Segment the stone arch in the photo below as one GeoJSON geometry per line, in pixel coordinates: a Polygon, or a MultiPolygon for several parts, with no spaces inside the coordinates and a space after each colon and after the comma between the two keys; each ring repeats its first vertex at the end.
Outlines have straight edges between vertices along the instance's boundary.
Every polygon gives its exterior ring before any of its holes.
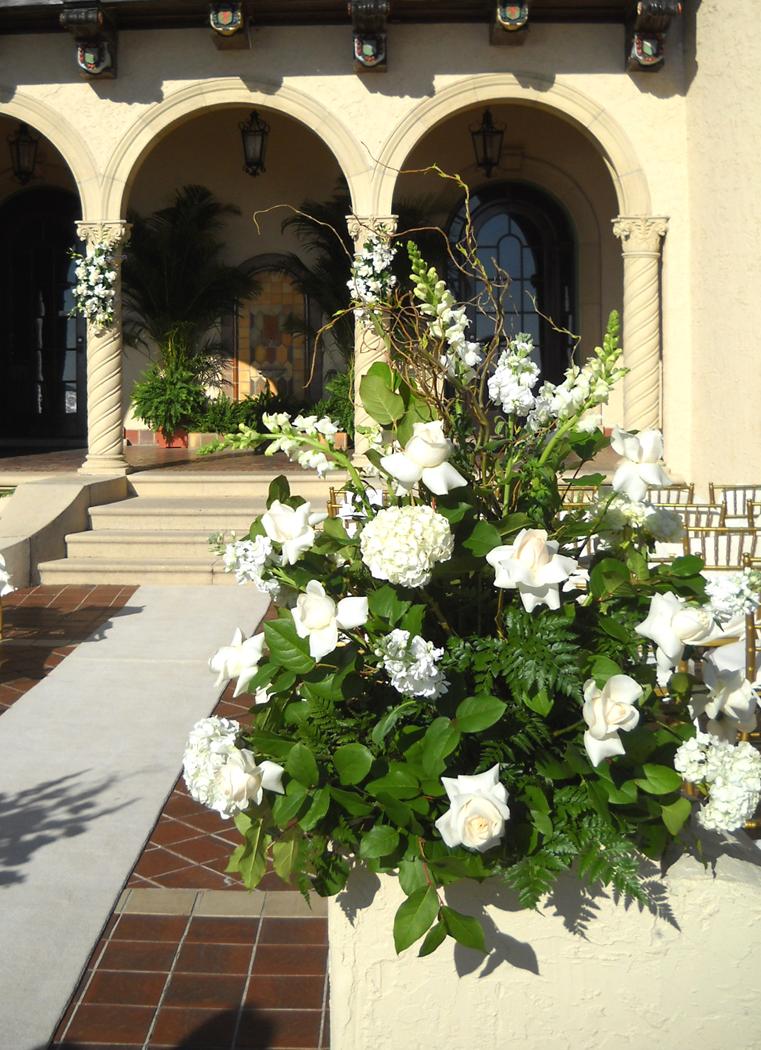
{"type": "Polygon", "coordinates": [[[257,87],[222,78],[193,84],[175,93],[140,117],[114,150],[104,178],[102,213],[107,216],[124,217],[131,186],[144,158],[154,145],[179,125],[212,108],[259,107],[274,110],[300,122],[317,135],[331,152],[347,181],[355,211],[367,199],[370,176],[368,159],[345,126],[311,96],[287,86],[273,90],[263,84],[257,87]]]}
{"type": "Polygon", "coordinates": [[[390,214],[397,176],[408,155],[429,131],[455,113],[476,105],[512,102],[543,109],[570,122],[596,146],[607,166],[617,195],[619,215],[645,215],[650,213],[650,194],[646,177],[630,140],[616,120],[599,104],[576,89],[539,74],[521,74],[520,79],[511,73],[481,75],[456,82],[413,108],[388,139],[379,157],[373,182],[373,214],[390,214]]]}
{"type": "Polygon", "coordinates": [[[100,181],[94,160],[85,140],[60,113],[42,102],[17,92],[6,102],[0,103],[0,113],[25,123],[44,136],[58,150],[74,177],[82,208],[82,216],[85,221],[96,216],[100,198],[100,181]]]}

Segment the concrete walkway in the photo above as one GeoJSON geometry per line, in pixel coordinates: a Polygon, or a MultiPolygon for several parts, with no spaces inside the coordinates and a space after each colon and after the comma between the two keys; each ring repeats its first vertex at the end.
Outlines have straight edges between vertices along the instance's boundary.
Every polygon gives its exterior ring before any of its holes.
{"type": "Polygon", "coordinates": [[[265,612],[268,600],[253,588],[177,588],[141,587],[119,613],[9,709],[0,722],[0,1050],[36,1050],[46,1047],[100,933],[177,777],[189,726],[212,711],[219,694],[206,664],[209,655],[231,640],[235,627],[252,634],[265,612]]]}

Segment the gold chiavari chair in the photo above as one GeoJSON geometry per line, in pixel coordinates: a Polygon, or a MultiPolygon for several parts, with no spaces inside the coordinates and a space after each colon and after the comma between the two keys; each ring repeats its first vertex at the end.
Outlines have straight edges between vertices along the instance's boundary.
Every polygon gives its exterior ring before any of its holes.
{"type": "Polygon", "coordinates": [[[683,520],[685,528],[715,528],[725,526],[725,506],[721,504],[684,504],[674,508],[679,513],[683,520]]]}
{"type": "Polygon", "coordinates": [[[710,481],[709,486],[709,503],[723,503],[726,507],[726,518],[747,518],[747,504],[749,500],[761,502],[761,485],[719,485],[710,481]]]}
{"type": "MultiPolygon", "coordinates": [[[[745,615],[745,654],[746,676],[749,681],[754,684],[754,691],[759,695],[756,678],[759,668],[759,658],[761,654],[761,609],[745,615]]],[[[761,837],[761,806],[756,812],[753,818],[744,825],[745,829],[753,838],[757,839],[761,837]]],[[[743,559],[743,568],[761,571],[761,558],[746,555],[743,559]]],[[[741,739],[749,741],[757,748],[761,748],[761,734],[757,727],[755,731],[741,735],[741,739]]]]}
{"type": "Polygon", "coordinates": [[[694,501],[694,483],[675,483],[675,484],[659,487],[652,487],[647,490],[646,498],[651,504],[668,506],[681,505],[692,505],[694,501]]]}
{"type": "Polygon", "coordinates": [[[746,555],[752,557],[761,552],[761,535],[757,529],[726,527],[690,527],[685,529],[684,544],[684,553],[696,555],[703,559],[706,570],[730,570],[737,571],[743,567],[743,559],[746,555]]]}
{"type": "Polygon", "coordinates": [[[576,486],[568,487],[568,481],[560,480],[559,487],[562,493],[563,505],[564,509],[585,505],[595,502],[600,494],[601,490],[599,486],[576,486]]]}
{"type": "Polygon", "coordinates": [[[748,527],[753,528],[757,528],[761,526],[761,501],[759,501],[748,499],[746,505],[748,527]]]}

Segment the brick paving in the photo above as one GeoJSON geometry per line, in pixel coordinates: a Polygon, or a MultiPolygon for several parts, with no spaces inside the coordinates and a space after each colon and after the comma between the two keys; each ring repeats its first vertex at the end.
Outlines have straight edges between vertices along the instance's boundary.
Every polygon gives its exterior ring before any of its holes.
{"type": "MultiPolygon", "coordinates": [[[[185,449],[163,449],[153,446],[127,446],[124,451],[127,462],[134,470],[167,469],[174,471],[216,473],[260,473],[272,476],[287,469],[290,474],[303,472],[306,477],[314,477],[314,471],[303,471],[298,465],[290,463],[282,453],[268,458],[262,454],[249,451],[230,451],[207,456],[199,456],[197,451],[185,449]]],[[[87,450],[81,449],[53,452],[46,452],[9,456],[0,456],[0,478],[4,475],[74,473],[84,464],[87,450]]]]}
{"type": "MultiPolygon", "coordinates": [[[[254,894],[246,892],[238,876],[223,872],[233,847],[239,840],[233,824],[190,799],[180,777],[127,881],[125,891],[93,952],[50,1046],[53,1050],[329,1050],[329,1021],[327,983],[327,923],[323,902],[316,901],[313,911],[271,871],[254,894]]],[[[40,586],[15,592],[4,599],[5,629],[0,648],[0,714],[20,698],[77,646],[129,603],[136,587],[40,586]]],[[[214,713],[244,722],[251,716],[246,703],[232,697],[232,684],[222,696],[214,713]]]]}

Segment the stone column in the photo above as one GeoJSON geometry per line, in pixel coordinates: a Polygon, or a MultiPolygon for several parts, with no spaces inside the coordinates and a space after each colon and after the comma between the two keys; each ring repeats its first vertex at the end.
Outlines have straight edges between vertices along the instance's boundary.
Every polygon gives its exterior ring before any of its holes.
{"type": "MultiPolygon", "coordinates": [[[[366,321],[357,318],[355,325],[354,380],[355,415],[355,426],[367,427],[376,425],[374,420],[368,415],[362,406],[359,394],[359,388],[361,379],[375,361],[385,358],[386,348],[382,339],[366,321]]],[[[355,244],[355,251],[360,252],[371,234],[382,234],[391,235],[396,231],[397,215],[361,217],[350,215],[346,219],[349,232],[355,244]]],[[[368,441],[355,432],[355,457],[363,457],[368,447],[368,441]]]]}
{"type": "Polygon", "coordinates": [[[667,231],[668,221],[667,217],[633,216],[620,216],[613,221],[613,234],[621,240],[624,270],[623,323],[624,364],[630,370],[624,381],[624,425],[627,430],[636,429],[661,428],[661,317],[660,266],[662,243],[667,231]]]}
{"type": "Polygon", "coordinates": [[[113,268],[117,274],[114,285],[113,320],[109,327],[101,328],[87,321],[87,394],[88,450],[87,457],[79,472],[84,474],[125,475],[129,469],[123,452],[123,418],[122,395],[123,356],[121,278],[122,248],[129,238],[130,226],[123,220],[99,223],[77,222],[78,236],[89,245],[99,243],[107,245],[113,254],[113,268]]]}

